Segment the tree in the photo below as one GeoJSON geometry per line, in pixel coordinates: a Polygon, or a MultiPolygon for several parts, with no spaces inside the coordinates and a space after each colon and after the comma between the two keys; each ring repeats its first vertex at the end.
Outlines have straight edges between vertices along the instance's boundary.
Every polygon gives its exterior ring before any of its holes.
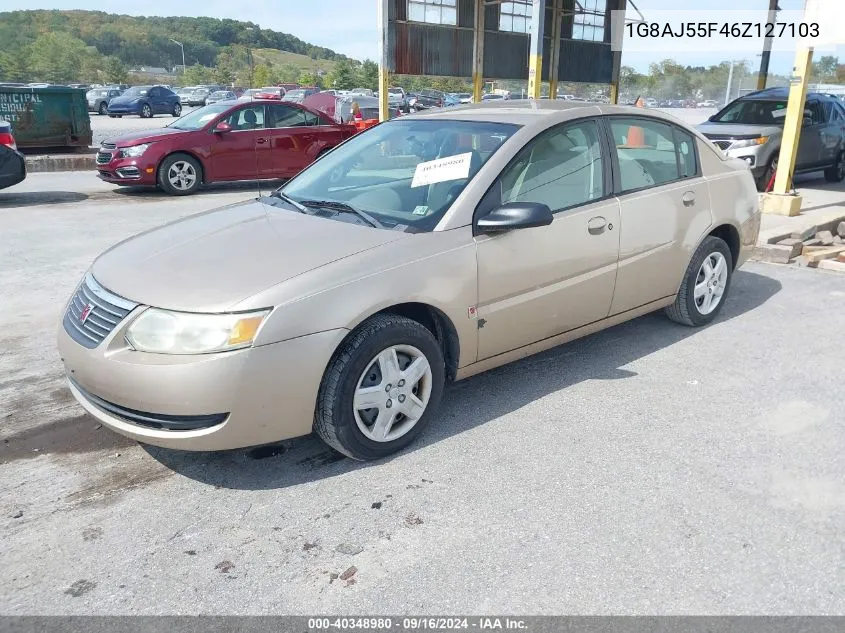
{"type": "Polygon", "coordinates": [[[269,64],[262,63],[255,66],[254,73],[254,81],[256,86],[269,86],[277,83],[275,79],[273,70],[269,64]]]}
{"type": "Polygon", "coordinates": [[[297,81],[300,85],[309,86],[316,86],[318,83],[318,79],[315,73],[303,70],[298,77],[297,81]]]}
{"type": "Polygon", "coordinates": [[[213,83],[216,69],[214,69],[196,64],[187,68],[182,77],[185,85],[193,85],[213,83]]]}
{"type": "Polygon", "coordinates": [[[27,76],[26,62],[25,57],[14,52],[6,52],[0,51],[0,79],[5,81],[18,82],[23,81],[27,76]]]}
{"type": "Polygon", "coordinates": [[[48,32],[39,36],[28,49],[28,54],[30,61],[30,71],[34,77],[53,83],[58,83],[75,80],[79,76],[84,61],[88,54],[85,42],[64,32],[48,32]]]}
{"type": "Polygon", "coordinates": [[[367,88],[374,90],[378,90],[378,84],[379,72],[378,65],[373,61],[368,59],[363,62],[357,74],[358,87],[367,88]]]}
{"type": "Polygon", "coordinates": [[[812,63],[812,75],[815,80],[819,82],[826,82],[834,80],[836,76],[839,63],[838,57],[828,55],[820,57],[817,61],[812,63]]]}
{"type": "Polygon", "coordinates": [[[126,83],[127,77],[127,72],[126,68],[119,58],[112,56],[106,58],[103,70],[107,81],[112,84],[121,84],[126,83]]]}
{"type": "Polygon", "coordinates": [[[355,87],[355,71],[351,63],[347,60],[341,60],[336,63],[334,68],[330,74],[327,81],[328,85],[332,88],[342,90],[348,90],[355,87]]]}

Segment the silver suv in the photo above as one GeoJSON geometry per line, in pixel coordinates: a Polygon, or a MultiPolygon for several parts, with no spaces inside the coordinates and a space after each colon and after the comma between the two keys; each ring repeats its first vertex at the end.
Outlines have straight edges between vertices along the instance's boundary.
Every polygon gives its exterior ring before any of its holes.
{"type": "MultiPolygon", "coordinates": [[[[750,166],[759,190],[765,190],[774,172],[780,149],[788,95],[787,88],[771,88],[746,95],[730,103],[697,129],[729,156],[742,159],[750,166]]],[[[806,100],[803,123],[796,162],[796,173],[823,170],[827,181],[838,182],[845,178],[845,108],[836,97],[818,93],[809,93],[806,100]]]]}

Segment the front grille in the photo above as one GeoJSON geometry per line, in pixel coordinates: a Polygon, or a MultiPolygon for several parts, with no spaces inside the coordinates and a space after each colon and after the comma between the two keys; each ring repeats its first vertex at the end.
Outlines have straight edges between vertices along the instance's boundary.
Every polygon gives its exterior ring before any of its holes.
{"type": "Polygon", "coordinates": [[[101,148],[104,149],[108,150],[112,150],[116,149],[116,143],[104,142],[101,143],[101,148]]]}
{"type": "Polygon", "coordinates": [[[96,154],[96,163],[101,165],[109,163],[112,159],[112,154],[109,152],[105,152],[101,151],[96,154]]]}
{"type": "Polygon", "coordinates": [[[713,140],[712,142],[718,147],[722,150],[726,150],[732,145],[733,141],[731,140],[713,140]]]}
{"type": "Polygon", "coordinates": [[[81,345],[90,349],[97,347],[110,332],[138,305],[104,289],[88,272],[71,300],[63,320],[64,328],[73,339],[81,345]]]}

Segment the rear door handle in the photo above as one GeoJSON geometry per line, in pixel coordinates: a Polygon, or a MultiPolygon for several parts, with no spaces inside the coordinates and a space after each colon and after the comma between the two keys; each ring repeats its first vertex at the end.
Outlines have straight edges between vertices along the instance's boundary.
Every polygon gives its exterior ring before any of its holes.
{"type": "Polygon", "coordinates": [[[592,218],[588,221],[588,232],[592,235],[597,235],[602,233],[607,225],[607,222],[605,218],[601,216],[597,216],[592,218]]]}
{"type": "Polygon", "coordinates": [[[695,193],[691,191],[688,191],[683,194],[682,199],[684,206],[692,206],[696,203],[696,198],[695,193]]]}
{"type": "Polygon", "coordinates": [[[267,142],[267,139],[265,138],[257,138],[256,141],[259,144],[263,144],[267,142]]]}

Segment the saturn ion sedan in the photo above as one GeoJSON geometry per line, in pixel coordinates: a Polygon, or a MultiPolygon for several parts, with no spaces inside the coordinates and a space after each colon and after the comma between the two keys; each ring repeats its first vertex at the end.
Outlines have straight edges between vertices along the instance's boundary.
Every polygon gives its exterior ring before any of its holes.
{"type": "Polygon", "coordinates": [[[462,105],[391,120],[354,137],[329,152],[269,196],[190,217],[128,239],[99,255],[71,296],[59,326],[58,345],[72,393],[88,412],[114,431],[146,443],[185,450],[220,450],[262,444],[316,432],[327,444],[355,459],[377,459],[407,446],[434,422],[444,385],[662,308],[672,321],[699,327],[715,319],[727,300],[733,274],[756,241],[760,221],[755,183],[744,162],[726,157],[702,135],[666,114],[634,108],[550,101],[462,105]]]}

